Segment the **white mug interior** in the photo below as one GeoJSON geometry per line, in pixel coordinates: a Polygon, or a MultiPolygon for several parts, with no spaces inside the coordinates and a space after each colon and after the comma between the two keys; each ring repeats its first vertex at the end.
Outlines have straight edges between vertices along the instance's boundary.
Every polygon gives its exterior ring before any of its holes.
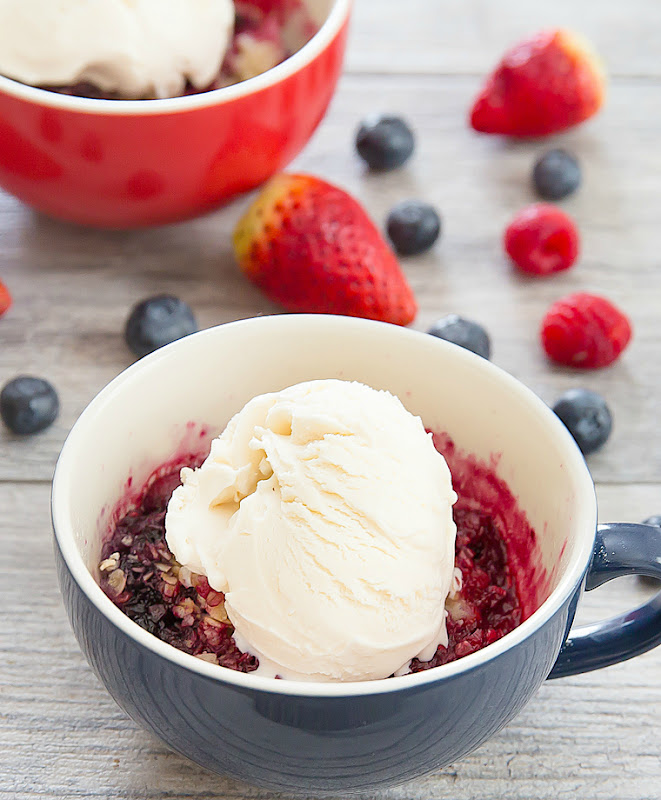
{"type": "MultiPolygon", "coordinates": [[[[96,583],[102,536],[108,531],[110,516],[126,491],[129,476],[133,487],[142,485],[154,469],[191,444],[189,437],[203,425],[215,435],[250,398],[306,380],[329,378],[356,380],[395,393],[412,413],[420,415],[426,427],[449,435],[461,449],[485,460],[498,454],[496,472],[508,485],[535,530],[544,568],[551,577],[551,593],[540,609],[516,631],[488,648],[497,648],[523,628],[540,623],[573,591],[590,559],[596,523],[594,487],[583,458],[563,424],[539,398],[512,377],[480,357],[431,336],[395,326],[359,319],[314,315],[285,315],[250,319],[209,329],[170,345],[141,360],[120,375],[93,400],[72,429],[58,461],[53,487],[53,521],[59,545],[73,575],[97,606],[127,631],[156,647],[174,651],[130,622],[105,596],[96,583]]],[[[231,672],[178,653],[208,675],[231,672]]],[[[229,680],[289,683],[237,673],[229,680]]],[[[457,667],[457,661],[438,670],[457,667]]],[[[460,662],[480,656],[477,652],[460,662]]]]}

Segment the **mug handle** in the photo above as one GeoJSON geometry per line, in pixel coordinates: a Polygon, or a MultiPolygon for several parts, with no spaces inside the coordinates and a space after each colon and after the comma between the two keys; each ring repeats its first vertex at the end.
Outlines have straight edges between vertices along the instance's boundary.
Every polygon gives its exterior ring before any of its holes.
{"type": "MultiPolygon", "coordinates": [[[[552,679],[586,672],[608,666],[637,656],[661,644],[661,590],[648,602],[628,612],[604,621],[579,627],[570,632],[548,677],[552,679]]],[[[643,524],[613,523],[598,526],[592,560],[587,572],[585,589],[589,591],[615,578],[633,574],[661,579],[661,530],[657,527],[643,524]]]]}

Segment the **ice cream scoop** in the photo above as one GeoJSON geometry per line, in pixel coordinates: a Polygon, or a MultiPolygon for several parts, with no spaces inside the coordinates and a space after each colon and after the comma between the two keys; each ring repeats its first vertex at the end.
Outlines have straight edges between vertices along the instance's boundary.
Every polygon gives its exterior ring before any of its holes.
{"type": "Polygon", "coordinates": [[[173,494],[166,515],[167,543],[179,562],[205,576],[215,590],[225,592],[225,606],[239,647],[259,658],[261,672],[292,679],[338,681],[380,679],[406,668],[413,657],[429,660],[446,637],[444,604],[453,583],[455,531],[451,508],[456,499],[445,459],[437,452],[419,417],[412,416],[395,396],[355,382],[322,380],[298,384],[282,391],[255,397],[231,420],[223,433],[212,443],[209,456],[199,469],[182,469],[182,484],[173,494]]]}
{"type": "Polygon", "coordinates": [[[233,30],[235,8],[231,0],[58,0],[0,0],[0,73],[19,81],[36,86],[67,86],[82,82],[93,84],[102,91],[126,97],[167,97],[182,94],[187,81],[200,90],[209,85],[218,74],[233,30]]]}

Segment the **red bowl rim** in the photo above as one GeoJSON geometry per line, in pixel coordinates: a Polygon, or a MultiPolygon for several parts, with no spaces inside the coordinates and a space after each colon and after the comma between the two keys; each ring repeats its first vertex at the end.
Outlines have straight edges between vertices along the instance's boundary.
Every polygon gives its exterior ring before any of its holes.
{"type": "Polygon", "coordinates": [[[279,65],[257,76],[230,86],[190,95],[162,99],[140,100],[113,100],[72,96],[24,84],[7,77],[0,75],[0,93],[31,103],[52,108],[80,113],[119,116],[147,115],[176,113],[220,105],[259,92],[283,81],[315,60],[332,42],[338,35],[349,17],[352,0],[334,0],[328,15],[315,35],[299,50],[279,65]]]}

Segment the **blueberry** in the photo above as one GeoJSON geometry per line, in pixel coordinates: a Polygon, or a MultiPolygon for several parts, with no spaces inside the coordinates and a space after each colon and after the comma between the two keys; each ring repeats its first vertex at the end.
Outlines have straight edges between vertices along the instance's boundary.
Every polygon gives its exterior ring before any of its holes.
{"type": "Polygon", "coordinates": [[[129,347],[137,356],[141,357],[165,345],[197,331],[198,327],[192,311],[188,305],[176,297],[165,295],[145,299],[132,309],[125,326],[125,338],[129,347]]]}
{"type": "Polygon", "coordinates": [[[440,217],[432,205],[416,200],[407,200],[397,204],[390,212],[387,219],[387,233],[399,255],[415,255],[425,252],[434,244],[440,234],[441,224],[440,217]]]}
{"type": "Polygon", "coordinates": [[[599,449],[608,439],[612,430],[612,416],[609,408],[603,398],[595,392],[583,389],[571,389],[563,394],[553,406],[553,410],[565,425],[576,441],[583,454],[587,455],[599,449]]]}
{"type": "Polygon", "coordinates": [[[51,425],[57,417],[59,410],[59,399],[54,387],[46,380],[31,376],[24,375],[15,378],[7,383],[0,393],[0,416],[7,427],[14,433],[24,435],[32,434],[42,431],[51,425]]]}
{"type": "Polygon", "coordinates": [[[533,180],[534,186],[539,196],[548,200],[559,200],[573,193],[579,186],[581,182],[581,171],[579,163],[573,155],[562,149],[555,149],[549,151],[539,158],[535,164],[533,171],[533,180]]]}
{"type": "Polygon", "coordinates": [[[650,525],[661,528],[661,515],[654,515],[644,520],[643,523],[644,524],[650,525]]]}
{"type": "Polygon", "coordinates": [[[458,345],[486,359],[490,359],[491,349],[491,344],[489,335],[483,327],[477,323],[454,314],[450,314],[434,323],[427,333],[458,345]]]}
{"type": "Polygon", "coordinates": [[[373,170],[389,170],[402,166],[410,157],[414,151],[415,141],[413,133],[407,123],[400,117],[392,115],[374,115],[365,119],[360,126],[356,138],[356,148],[359,154],[373,170]]]}

